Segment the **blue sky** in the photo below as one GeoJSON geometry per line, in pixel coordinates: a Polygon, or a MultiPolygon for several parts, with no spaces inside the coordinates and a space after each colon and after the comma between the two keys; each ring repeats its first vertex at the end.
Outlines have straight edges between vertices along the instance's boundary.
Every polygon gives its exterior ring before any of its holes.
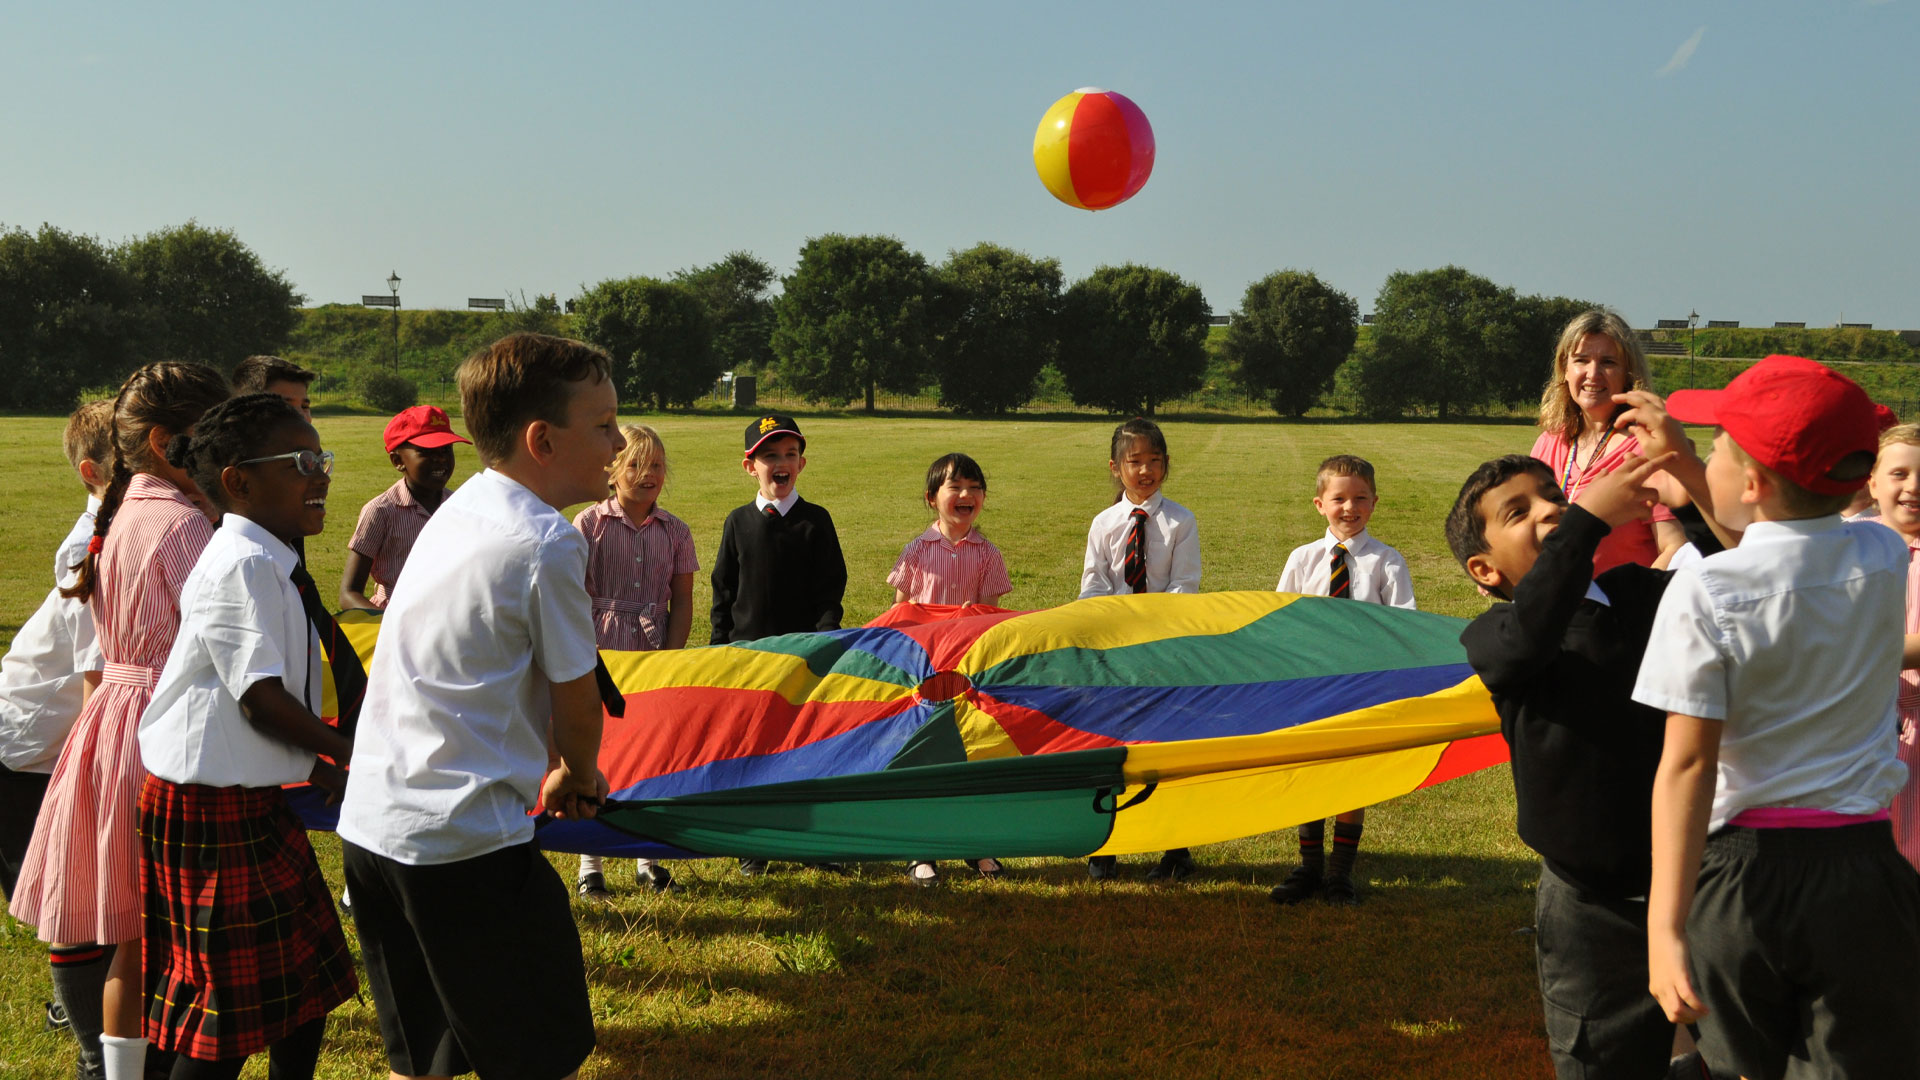
{"type": "Polygon", "coordinates": [[[1920,21],[1914,1],[1614,3],[916,4],[21,4],[0,2],[0,223],[31,228],[45,222],[114,240],[190,219],[231,228],[315,302],[356,301],[398,270],[406,307],[463,306],[468,296],[575,292],[607,277],[668,273],[746,248],[786,273],[805,239],[824,232],[890,233],[934,260],[984,239],[1060,260],[1070,280],[1106,263],[1134,261],[1171,269],[1200,284],[1217,312],[1234,309],[1248,283],[1278,268],[1311,268],[1369,309],[1386,274],[1456,263],[1507,285],[1613,304],[1638,326],[1671,316],[1920,327],[1919,87],[1920,21]],[[1133,201],[1100,214],[1069,209],[1048,196],[1031,167],[1032,130],[1051,101],[1086,84],[1123,91],[1151,118],[1159,150],[1154,177],[1133,201]]]}

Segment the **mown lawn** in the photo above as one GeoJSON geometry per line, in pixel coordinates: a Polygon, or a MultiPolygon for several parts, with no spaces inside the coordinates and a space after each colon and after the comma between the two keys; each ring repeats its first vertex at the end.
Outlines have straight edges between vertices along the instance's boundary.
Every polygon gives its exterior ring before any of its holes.
{"type": "MultiPolygon", "coordinates": [[[[1002,882],[962,881],[954,864],[942,889],[915,889],[898,865],[867,864],[845,879],[799,870],[748,881],[721,860],[679,865],[686,895],[660,898],[634,887],[623,863],[611,907],[577,906],[602,1043],[586,1077],[1090,1076],[1158,1070],[1181,1076],[1467,1077],[1547,1071],[1528,935],[1535,863],[1512,835],[1512,791],[1503,767],[1408,797],[1371,813],[1359,868],[1366,903],[1355,910],[1274,907],[1265,897],[1293,856],[1284,831],[1200,850],[1207,874],[1184,886],[1092,885],[1074,860],[1015,860],[1002,882]]],[[[1087,521],[1112,498],[1105,465],[1111,422],[801,417],[811,445],[801,491],[834,512],[849,563],[848,624],[872,618],[892,599],[884,578],[902,544],[929,521],[919,491],[927,461],[953,449],[974,454],[990,477],[984,528],[1007,555],[1017,608],[1057,605],[1075,596],[1087,521]]],[[[1528,447],[1533,431],[1521,425],[1176,423],[1166,425],[1174,462],[1166,491],[1199,517],[1207,590],[1271,588],[1288,551],[1325,527],[1310,508],[1313,465],[1331,452],[1361,453],[1379,467],[1382,501],[1373,532],[1406,554],[1423,608],[1469,617],[1483,605],[1444,551],[1440,522],[1463,476],[1482,459],[1528,447]]],[[[0,641],[8,641],[49,587],[50,555],[83,498],[58,449],[58,419],[1,418],[0,641]]],[[[645,417],[666,439],[675,472],[664,504],[691,523],[703,562],[714,549],[725,512],[752,495],[737,449],[744,417],[645,417]]],[[[0,920],[0,1076],[51,1079],[70,1075],[70,1042],[40,1031],[41,1003],[49,996],[43,950],[27,927],[0,920]]],[[[308,541],[316,579],[336,582],[357,508],[394,478],[379,447],[380,418],[322,417],[322,442],[340,455],[327,532],[308,541]]],[[[376,1076],[385,1068],[369,1000],[335,1012],[322,1077],[376,1076]]],[[[321,862],[337,880],[338,844],[320,836],[321,862]]],[[[702,640],[708,589],[697,582],[695,640],[702,640]]],[[[572,857],[553,857],[570,882],[572,857]]]]}

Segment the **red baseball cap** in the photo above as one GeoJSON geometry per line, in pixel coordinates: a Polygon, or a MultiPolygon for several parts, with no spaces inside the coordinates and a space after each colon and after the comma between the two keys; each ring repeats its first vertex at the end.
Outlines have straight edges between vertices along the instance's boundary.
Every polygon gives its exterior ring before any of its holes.
{"type": "Polygon", "coordinates": [[[432,449],[471,441],[453,432],[446,411],[434,406],[414,406],[400,412],[390,420],[384,431],[384,442],[386,450],[391,453],[404,444],[410,443],[422,449],[432,449]]]}
{"type": "Polygon", "coordinates": [[[1828,475],[1848,454],[1877,452],[1881,415],[1865,392],[1855,383],[1820,363],[1801,357],[1772,354],[1734,378],[1724,390],[1681,390],[1667,398],[1667,413],[1684,423],[1719,425],[1752,459],[1808,490],[1819,494],[1840,495],[1857,491],[1867,480],[1836,480],[1828,475]]]}

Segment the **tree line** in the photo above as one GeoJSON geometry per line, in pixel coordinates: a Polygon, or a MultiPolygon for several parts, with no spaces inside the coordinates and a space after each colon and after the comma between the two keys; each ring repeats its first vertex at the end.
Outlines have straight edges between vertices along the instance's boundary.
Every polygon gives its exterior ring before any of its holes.
{"type": "MultiPolygon", "coordinates": [[[[1197,286],[1165,268],[1107,265],[1068,285],[1057,262],[983,242],[934,264],[890,236],[829,234],[809,239],[785,278],[747,251],[664,277],[610,278],[584,290],[564,316],[550,297],[522,315],[608,349],[624,399],[657,409],[692,405],[727,371],[771,378],[786,392],[823,405],[875,407],[876,394],[935,394],[942,407],[965,414],[1002,414],[1026,405],[1053,376],[1077,405],[1144,415],[1203,388],[1214,350],[1237,389],[1286,416],[1301,416],[1334,390],[1347,408],[1368,416],[1458,415],[1537,399],[1560,325],[1589,304],[1561,297],[1525,296],[1458,267],[1391,275],[1376,298],[1372,325],[1362,334],[1358,302],[1306,271],[1281,270],[1249,285],[1224,335],[1209,345],[1211,306],[1197,286]]],[[[281,351],[301,319],[299,294],[230,232],[189,222],[113,246],[51,227],[0,232],[0,409],[65,409],[85,390],[114,385],[140,363],[164,359],[200,360],[224,367],[251,353],[281,351]]]]}

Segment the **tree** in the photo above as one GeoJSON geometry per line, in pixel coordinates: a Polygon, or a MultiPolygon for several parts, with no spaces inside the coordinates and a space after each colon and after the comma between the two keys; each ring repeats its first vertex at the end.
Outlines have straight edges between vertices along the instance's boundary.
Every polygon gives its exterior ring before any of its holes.
{"type": "Polygon", "coordinates": [[[672,280],[693,292],[703,303],[714,330],[715,351],[724,370],[758,372],[773,360],[774,305],[767,295],[775,277],[772,267],[750,253],[736,250],[714,264],[677,272],[672,280]]]}
{"type": "Polygon", "coordinates": [[[147,310],[153,329],[145,350],[149,359],[205,362],[225,372],[248,355],[278,352],[287,342],[299,318],[298,308],[304,299],[279,271],[268,270],[256,255],[228,229],[208,229],[191,221],[182,226],[162,229],[127,242],[118,252],[119,260],[136,284],[139,301],[147,310]]]}
{"type": "Polygon", "coordinates": [[[36,234],[17,228],[0,232],[0,373],[0,408],[63,411],[73,408],[83,390],[117,386],[139,362],[139,347],[147,329],[137,306],[134,283],[97,239],[43,225],[36,234]]]}
{"type": "Polygon", "coordinates": [[[1207,362],[1206,347],[1210,309],[1199,288],[1164,270],[1130,264],[1096,269],[1092,275],[1070,287],[1062,298],[1057,366],[1075,403],[1119,413],[1153,414],[1158,404],[1190,394],[1201,387],[1207,362]]]}
{"type": "Polygon", "coordinates": [[[1299,417],[1312,407],[1331,384],[1335,373],[1352,352],[1358,331],[1358,308],[1354,299],[1322,282],[1313,273],[1288,270],[1274,273],[1248,286],[1239,312],[1227,330],[1223,350],[1236,382],[1252,396],[1267,400],[1277,413],[1299,417]]]}
{"type": "Polygon", "coordinates": [[[930,299],[934,284],[924,258],[891,237],[829,234],[810,239],[802,248],[795,272],[783,280],[784,293],[775,303],[776,322],[772,343],[783,379],[809,399],[844,404],[864,394],[867,412],[874,411],[876,388],[903,394],[917,393],[925,384],[932,338],[930,299]]]}
{"type": "Polygon", "coordinates": [[[1563,329],[1575,316],[1599,306],[1586,301],[1560,296],[1531,295],[1518,298],[1512,323],[1513,334],[1501,354],[1492,359],[1497,376],[1493,391],[1494,399],[1508,405],[1519,405],[1540,400],[1544,382],[1552,376],[1554,352],[1563,329]]]}
{"type": "Polygon", "coordinates": [[[687,406],[712,389],[722,369],[714,351],[712,326],[699,299],[682,286],[652,278],[639,277],[601,282],[576,300],[575,328],[582,339],[605,348],[614,360],[615,380],[624,397],[662,409],[675,405],[687,406]]]}
{"type": "Polygon", "coordinates": [[[982,243],[963,252],[950,252],[947,262],[935,272],[939,296],[938,312],[939,338],[933,353],[933,371],[940,388],[940,405],[965,413],[1002,413],[1018,408],[1034,396],[1040,372],[1053,358],[1058,342],[1057,323],[1062,282],[1058,260],[1036,259],[997,245],[982,243]]]}
{"type": "Polygon", "coordinates": [[[1455,265],[1418,273],[1399,271],[1389,276],[1376,300],[1371,347],[1361,353],[1354,383],[1363,410],[1377,416],[1400,415],[1412,406],[1432,407],[1443,421],[1458,409],[1479,406],[1510,393],[1515,384],[1512,370],[1522,337],[1518,327],[1519,301],[1514,292],[1455,265]]]}

